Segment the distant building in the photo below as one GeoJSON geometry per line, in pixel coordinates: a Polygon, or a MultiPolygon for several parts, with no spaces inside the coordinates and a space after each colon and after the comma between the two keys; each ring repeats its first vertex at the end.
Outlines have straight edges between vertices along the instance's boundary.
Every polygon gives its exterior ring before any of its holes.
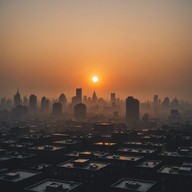
{"type": "Polygon", "coordinates": [[[23,99],[23,104],[24,106],[28,106],[29,105],[29,101],[27,97],[25,95],[23,99]]]}
{"type": "Polygon", "coordinates": [[[95,91],[94,90],[92,97],[92,102],[97,102],[97,96],[95,91]]]}
{"type": "Polygon", "coordinates": [[[19,90],[17,90],[17,92],[14,96],[14,107],[18,107],[16,106],[21,105],[22,101],[21,100],[21,96],[19,92],[19,90]]]}
{"type": "Polygon", "coordinates": [[[130,96],[126,99],[126,121],[129,122],[135,122],[139,121],[139,100],[134,98],[130,96]]]}
{"type": "Polygon", "coordinates": [[[53,104],[53,115],[61,115],[62,113],[62,104],[59,102],[57,102],[53,104]]]}
{"type": "Polygon", "coordinates": [[[82,103],[82,88],[78,88],[77,87],[76,92],[77,103],[82,103]]]}
{"type": "Polygon", "coordinates": [[[41,102],[41,112],[48,112],[49,110],[49,101],[46,97],[42,97],[41,102]]]}
{"type": "Polygon", "coordinates": [[[65,94],[62,93],[59,97],[59,101],[62,105],[63,108],[65,108],[67,104],[67,99],[65,95],[65,94]]]}
{"type": "Polygon", "coordinates": [[[169,97],[165,97],[162,103],[162,107],[165,108],[169,108],[170,104],[170,100],[169,97]]]}
{"type": "Polygon", "coordinates": [[[116,97],[115,93],[111,93],[111,103],[115,103],[116,101],[116,97]]]}
{"type": "Polygon", "coordinates": [[[29,99],[29,110],[32,112],[36,112],[37,108],[37,96],[36,96],[33,94],[32,94],[29,99]]]}
{"type": "Polygon", "coordinates": [[[74,110],[75,119],[78,121],[84,121],[86,118],[86,105],[82,103],[78,103],[80,104],[75,105],[74,110]]]}

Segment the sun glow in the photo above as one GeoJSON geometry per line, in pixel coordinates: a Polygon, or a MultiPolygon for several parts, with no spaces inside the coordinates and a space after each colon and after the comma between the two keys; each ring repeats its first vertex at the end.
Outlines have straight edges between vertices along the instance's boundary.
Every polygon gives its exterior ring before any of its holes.
{"type": "Polygon", "coordinates": [[[93,75],[92,80],[93,83],[97,83],[99,79],[98,76],[94,76],[93,75]]]}

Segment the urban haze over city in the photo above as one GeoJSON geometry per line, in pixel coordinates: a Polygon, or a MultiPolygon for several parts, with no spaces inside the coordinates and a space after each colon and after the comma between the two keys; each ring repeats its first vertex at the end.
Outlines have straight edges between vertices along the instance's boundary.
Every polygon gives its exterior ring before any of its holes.
{"type": "Polygon", "coordinates": [[[0,190],[4,192],[62,192],[67,191],[88,192],[192,192],[192,74],[192,1],[188,0],[57,0],[0,0],[0,172],[0,190]]]}

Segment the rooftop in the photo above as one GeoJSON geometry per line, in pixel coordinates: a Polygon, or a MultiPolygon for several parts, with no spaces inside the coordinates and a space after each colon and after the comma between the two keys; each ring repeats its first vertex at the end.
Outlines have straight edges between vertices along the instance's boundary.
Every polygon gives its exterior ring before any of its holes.
{"type": "Polygon", "coordinates": [[[192,168],[190,167],[180,166],[182,167],[170,166],[165,166],[158,171],[160,173],[166,174],[179,175],[185,175],[192,176],[192,168]]]}
{"type": "Polygon", "coordinates": [[[133,190],[137,192],[146,192],[156,184],[157,183],[153,181],[139,180],[134,179],[130,178],[124,178],[120,180],[119,181],[112,185],[111,186],[112,188],[119,189],[130,190],[134,191],[133,190]]]}
{"type": "Polygon", "coordinates": [[[27,188],[26,189],[27,191],[40,192],[44,191],[46,192],[46,191],[50,192],[54,191],[52,192],[61,191],[69,191],[74,189],[80,186],[82,184],[80,183],[79,183],[71,181],[64,181],[48,179],[43,181],[42,181],[38,183],[27,188]]]}
{"type": "Polygon", "coordinates": [[[135,161],[135,162],[142,159],[144,157],[140,156],[133,156],[125,155],[113,154],[109,154],[101,158],[108,159],[112,159],[124,161],[135,161]]]}
{"type": "Polygon", "coordinates": [[[139,148],[134,148],[122,147],[124,148],[120,148],[116,151],[120,152],[133,153],[140,153],[147,154],[151,154],[157,151],[154,149],[139,148]]]}
{"type": "Polygon", "coordinates": [[[79,159],[75,160],[71,160],[63,163],[57,166],[60,167],[68,168],[81,169],[94,171],[99,170],[109,165],[110,165],[110,163],[100,162],[95,161],[91,161],[88,159],[79,159]]]}
{"type": "Polygon", "coordinates": [[[0,180],[7,181],[15,182],[19,182],[21,181],[29,178],[40,174],[41,172],[32,171],[26,170],[22,170],[18,169],[20,170],[14,170],[10,172],[8,172],[0,176],[0,180]]]}
{"type": "Polygon", "coordinates": [[[146,160],[137,165],[137,167],[150,168],[154,168],[161,164],[162,162],[163,161],[155,160],[146,160]]]}

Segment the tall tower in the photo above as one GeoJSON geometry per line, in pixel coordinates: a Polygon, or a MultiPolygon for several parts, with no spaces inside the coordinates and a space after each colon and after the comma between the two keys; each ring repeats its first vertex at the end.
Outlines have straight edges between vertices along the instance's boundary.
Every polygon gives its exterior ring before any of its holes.
{"type": "Polygon", "coordinates": [[[77,103],[82,103],[82,88],[77,88],[76,91],[76,95],[77,103]]]}
{"type": "Polygon", "coordinates": [[[62,105],[63,111],[67,110],[66,109],[67,102],[67,98],[66,98],[65,94],[62,93],[59,97],[59,101],[62,105]]]}
{"type": "Polygon", "coordinates": [[[14,107],[18,107],[16,106],[21,105],[21,96],[18,89],[17,88],[17,92],[14,96],[14,107]]]}
{"type": "Polygon", "coordinates": [[[37,96],[36,96],[33,94],[32,94],[29,99],[29,110],[33,112],[35,112],[37,109],[37,96]]]}
{"type": "Polygon", "coordinates": [[[97,102],[97,96],[95,91],[94,90],[92,97],[92,102],[97,102]]]}
{"type": "Polygon", "coordinates": [[[139,121],[139,100],[134,98],[131,96],[129,96],[126,100],[126,121],[129,122],[135,122],[139,121]]]}

